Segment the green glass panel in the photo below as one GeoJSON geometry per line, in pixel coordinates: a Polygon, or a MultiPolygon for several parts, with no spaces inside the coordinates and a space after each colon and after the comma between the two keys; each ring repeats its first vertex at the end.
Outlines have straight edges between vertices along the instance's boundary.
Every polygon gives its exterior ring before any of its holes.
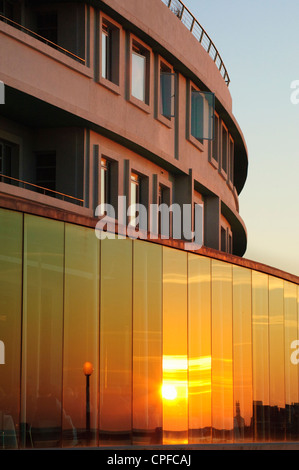
{"type": "Polygon", "coordinates": [[[162,376],[162,246],[140,241],[133,241],[133,248],[133,375],[133,444],[160,444],[162,435],[162,398],[161,394],[162,376]]]}
{"type": "Polygon", "coordinates": [[[126,239],[103,239],[101,243],[101,295],[100,318],[100,403],[99,407],[100,433],[100,445],[130,444],[132,435],[132,240],[126,239]]]}
{"type": "Polygon", "coordinates": [[[189,394],[189,444],[194,444],[204,442],[211,442],[211,342],[211,262],[209,258],[205,258],[197,255],[189,254],[188,257],[188,346],[189,394]]]}
{"type": "Polygon", "coordinates": [[[65,229],[65,279],[64,302],[64,337],[63,402],[64,406],[63,423],[64,446],[85,445],[97,445],[96,433],[98,422],[97,404],[98,396],[99,360],[99,242],[92,229],[66,224],[65,229]],[[94,370],[89,378],[83,372],[83,366],[86,362],[90,362],[94,370]]]}
{"type": "Polygon", "coordinates": [[[18,426],[20,418],[20,363],[21,353],[20,349],[21,343],[21,317],[22,307],[21,303],[22,289],[22,254],[23,220],[22,214],[16,212],[0,209],[0,439],[0,448],[16,448],[19,444],[18,426]]]}
{"type": "Polygon", "coordinates": [[[22,404],[21,413],[23,426],[29,431],[29,439],[26,444],[36,447],[53,447],[61,445],[62,395],[62,354],[63,322],[63,288],[64,252],[64,223],[28,215],[24,215],[24,258],[23,315],[22,372],[22,404]]]}

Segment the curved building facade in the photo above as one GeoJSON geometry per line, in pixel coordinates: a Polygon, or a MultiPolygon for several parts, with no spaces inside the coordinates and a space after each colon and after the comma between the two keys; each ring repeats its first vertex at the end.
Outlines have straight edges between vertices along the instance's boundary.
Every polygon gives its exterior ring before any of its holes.
{"type": "Polygon", "coordinates": [[[248,160],[245,140],[232,112],[228,73],[215,45],[186,7],[178,0],[125,1],[29,2],[4,0],[0,2],[1,80],[4,93],[0,111],[0,421],[3,448],[219,443],[226,442],[297,440],[299,435],[297,350],[299,301],[299,278],[243,259],[247,240],[246,227],[239,213],[238,197],[246,181],[248,160]],[[177,209],[180,217],[178,225],[174,211],[156,211],[161,207],[177,209]],[[187,230],[182,220],[186,210],[187,230]]]}

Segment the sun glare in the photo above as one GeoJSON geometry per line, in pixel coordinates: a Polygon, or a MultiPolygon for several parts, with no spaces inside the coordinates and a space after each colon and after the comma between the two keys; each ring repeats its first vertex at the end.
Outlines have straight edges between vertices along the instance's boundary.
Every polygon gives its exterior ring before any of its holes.
{"type": "Polygon", "coordinates": [[[162,397],[167,400],[173,400],[177,398],[177,392],[176,387],[172,385],[168,385],[164,384],[162,387],[162,397]]]}

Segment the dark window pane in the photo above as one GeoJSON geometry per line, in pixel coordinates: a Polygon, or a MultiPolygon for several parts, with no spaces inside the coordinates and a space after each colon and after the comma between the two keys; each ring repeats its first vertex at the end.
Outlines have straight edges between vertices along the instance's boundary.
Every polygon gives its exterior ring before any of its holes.
{"type": "Polygon", "coordinates": [[[56,188],[56,153],[47,153],[43,154],[36,154],[36,184],[41,187],[53,190],[57,189],[56,188]]]}
{"type": "Polygon", "coordinates": [[[48,12],[46,13],[38,13],[37,18],[37,34],[47,39],[52,42],[57,43],[57,13],[53,12],[48,12]]]}

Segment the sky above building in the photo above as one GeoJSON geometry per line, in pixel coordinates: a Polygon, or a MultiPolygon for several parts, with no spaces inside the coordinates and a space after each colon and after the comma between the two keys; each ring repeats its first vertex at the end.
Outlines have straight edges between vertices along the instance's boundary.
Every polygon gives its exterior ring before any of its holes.
{"type": "Polygon", "coordinates": [[[231,81],[229,88],[233,102],[233,112],[244,134],[249,154],[249,165],[247,182],[240,196],[240,213],[246,225],[248,233],[248,246],[244,257],[256,261],[299,275],[299,183],[299,90],[299,53],[299,2],[295,0],[227,0],[185,0],[185,4],[205,29],[215,44],[227,68],[231,81]],[[293,81],[296,89],[290,88],[293,81]],[[295,103],[291,101],[292,93],[295,103]]]}

